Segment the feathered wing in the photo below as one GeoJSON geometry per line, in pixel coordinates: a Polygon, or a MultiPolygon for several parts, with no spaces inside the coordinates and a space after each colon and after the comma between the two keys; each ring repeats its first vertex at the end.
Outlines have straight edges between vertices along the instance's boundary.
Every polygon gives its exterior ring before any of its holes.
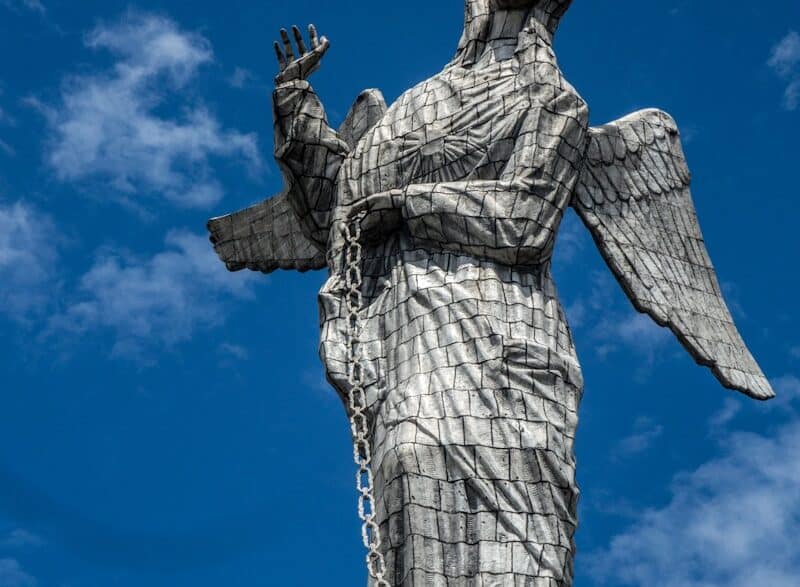
{"type": "Polygon", "coordinates": [[[659,324],[670,328],[698,363],[709,367],[724,386],[758,399],[774,398],[774,391],[742,339],[725,302],[702,236],[690,190],[691,179],[675,122],[667,113],[646,109],[604,126],[591,129],[586,160],[573,202],[574,207],[592,234],[603,256],[636,308],[649,315],[659,324]]]}
{"type": "Polygon", "coordinates": [[[277,196],[244,210],[209,221],[208,226],[211,241],[219,257],[230,271],[239,271],[245,269],[267,273],[280,269],[305,271],[323,269],[326,265],[325,255],[304,234],[286,193],[277,196]]]}
{"type": "MultiPolygon", "coordinates": [[[[280,269],[304,271],[325,269],[326,265],[325,252],[320,250],[304,233],[286,192],[244,210],[210,220],[208,226],[211,241],[218,255],[230,271],[239,271],[245,269],[267,273],[280,269]]],[[[356,100],[344,122],[337,132],[352,149],[366,132],[379,122],[387,108],[382,94],[377,90],[366,90],[356,100]]]]}
{"type": "Polygon", "coordinates": [[[354,150],[359,140],[382,119],[387,110],[387,106],[384,97],[380,91],[375,89],[369,89],[362,92],[357,98],[344,121],[337,132],[348,145],[354,150]]]}

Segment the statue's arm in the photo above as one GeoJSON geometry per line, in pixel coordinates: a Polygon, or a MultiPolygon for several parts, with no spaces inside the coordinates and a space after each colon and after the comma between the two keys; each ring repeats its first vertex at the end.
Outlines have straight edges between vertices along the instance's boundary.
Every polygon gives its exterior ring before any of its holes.
{"type": "Polygon", "coordinates": [[[533,195],[536,189],[535,181],[526,176],[512,179],[496,181],[487,180],[431,184],[414,184],[405,189],[401,214],[412,236],[441,245],[445,248],[495,260],[510,265],[535,264],[542,246],[550,238],[549,227],[558,212],[557,204],[548,199],[549,192],[540,196],[533,195]]]}
{"type": "MultiPolygon", "coordinates": [[[[268,273],[278,269],[294,269],[302,271],[326,268],[325,244],[312,241],[306,234],[307,230],[301,225],[291,202],[298,197],[285,189],[281,194],[244,210],[211,220],[208,225],[212,242],[220,258],[231,271],[249,269],[268,273]]],[[[338,130],[338,134],[353,148],[364,134],[376,124],[386,110],[385,100],[379,91],[373,89],[362,92],[351,108],[346,119],[338,130]]]]}
{"type": "Polygon", "coordinates": [[[329,125],[322,104],[308,82],[304,80],[296,80],[276,88],[273,97],[275,124],[275,156],[282,170],[291,202],[306,235],[324,249],[327,243],[332,211],[334,206],[336,180],[341,166],[349,151],[347,144],[329,125]]]}
{"type": "Polygon", "coordinates": [[[296,57],[287,32],[281,30],[282,44],[276,43],[275,47],[281,71],[276,79],[276,86],[273,96],[275,155],[285,178],[288,196],[306,236],[323,250],[327,243],[332,211],[334,207],[335,184],[341,165],[349,151],[348,145],[328,123],[323,105],[307,79],[317,68],[329,45],[326,37],[318,38],[316,30],[310,26],[310,51],[306,46],[299,31],[294,27],[294,35],[299,57],[296,57]]]}

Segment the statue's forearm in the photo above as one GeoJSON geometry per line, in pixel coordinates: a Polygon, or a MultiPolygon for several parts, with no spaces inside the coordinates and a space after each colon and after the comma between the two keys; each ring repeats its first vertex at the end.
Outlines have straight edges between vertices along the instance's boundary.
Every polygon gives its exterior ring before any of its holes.
{"type": "Polygon", "coordinates": [[[296,132],[295,127],[297,120],[306,117],[316,118],[327,123],[324,107],[309,82],[305,80],[294,80],[277,85],[273,93],[273,106],[275,135],[276,141],[275,148],[277,152],[281,147],[282,143],[289,139],[296,132]]]}
{"type": "Polygon", "coordinates": [[[559,207],[545,194],[532,193],[533,186],[524,182],[506,181],[470,181],[409,186],[404,192],[402,212],[412,236],[440,243],[447,247],[512,264],[524,264],[533,263],[546,242],[552,237],[553,220],[559,217],[559,207]]]}
{"type": "Polygon", "coordinates": [[[307,236],[323,249],[326,245],[334,203],[336,179],[341,165],[348,153],[348,146],[329,125],[321,102],[307,81],[299,80],[280,85],[274,91],[275,137],[275,155],[280,165],[289,189],[289,197],[307,236]]]}

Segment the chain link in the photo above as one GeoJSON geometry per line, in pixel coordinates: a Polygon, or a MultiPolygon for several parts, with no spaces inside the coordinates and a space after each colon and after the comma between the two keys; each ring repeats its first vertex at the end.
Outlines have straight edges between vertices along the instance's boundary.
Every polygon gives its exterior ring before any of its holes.
{"type": "Polygon", "coordinates": [[[358,469],[356,476],[356,486],[358,494],[358,513],[362,523],[362,540],[368,552],[366,559],[368,570],[377,587],[392,587],[385,577],[387,571],[384,556],[380,551],[381,537],[380,528],[376,520],[376,506],[372,465],[372,448],[369,437],[369,428],[364,377],[364,360],[362,344],[363,276],[362,269],[361,221],[365,214],[354,216],[344,227],[345,247],[345,277],[347,320],[347,347],[349,394],[349,411],[354,450],[354,459],[358,469]]]}

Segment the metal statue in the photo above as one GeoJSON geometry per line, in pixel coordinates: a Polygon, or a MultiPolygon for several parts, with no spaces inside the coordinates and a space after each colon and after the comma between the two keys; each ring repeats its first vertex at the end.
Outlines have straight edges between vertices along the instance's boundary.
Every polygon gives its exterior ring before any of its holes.
{"type": "Polygon", "coordinates": [[[774,393],[735,327],[704,244],[690,192],[690,177],[675,122],[664,112],[647,109],[601,127],[590,128],[587,105],[561,73],[551,43],[571,0],[466,0],[465,30],[455,57],[441,72],[407,91],[388,109],[378,90],[362,92],[340,129],[330,127],[321,103],[308,81],[330,44],[311,27],[308,44],[296,27],[275,44],[280,65],[274,93],[275,153],[287,183],[283,193],[252,208],[209,222],[213,244],[229,270],[329,270],[321,295],[321,355],[329,380],[344,400],[353,430],[371,585],[571,587],[578,497],[573,449],[583,382],[572,336],[551,275],[551,257],[565,209],[575,208],[634,307],[673,332],[697,362],[710,368],[724,386],[763,400],[774,393]]]}

